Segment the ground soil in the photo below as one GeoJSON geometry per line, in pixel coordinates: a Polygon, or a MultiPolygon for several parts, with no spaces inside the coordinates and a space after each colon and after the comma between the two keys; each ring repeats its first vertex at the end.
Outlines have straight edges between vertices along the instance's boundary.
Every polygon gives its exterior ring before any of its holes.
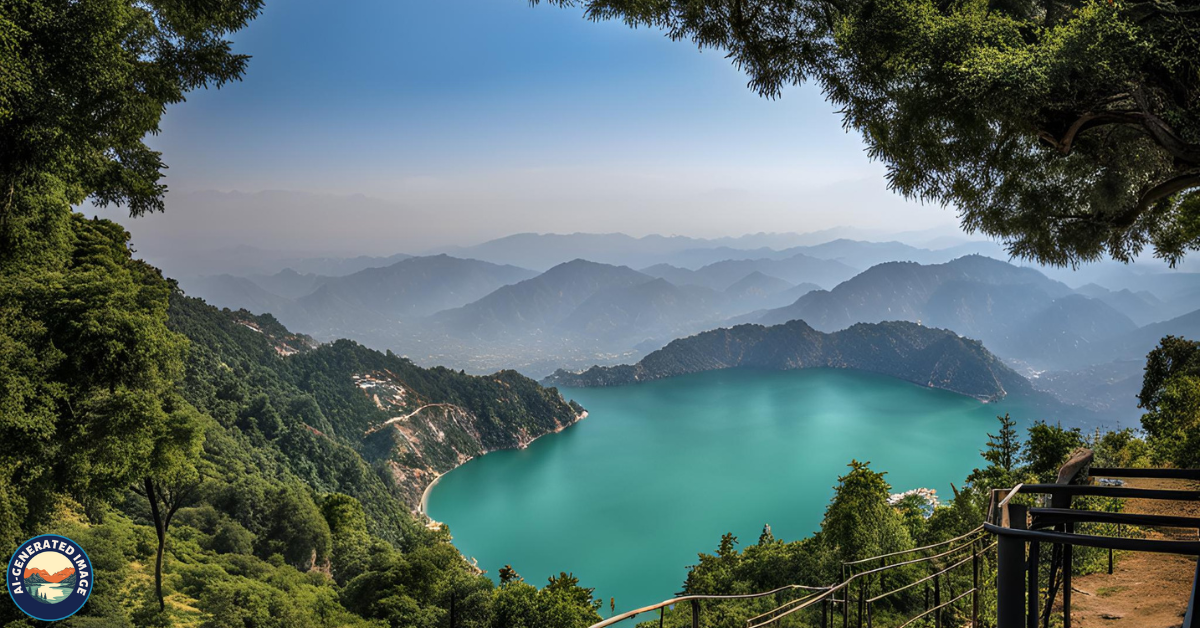
{"type": "MultiPolygon", "coordinates": [[[[1196,574],[1196,559],[1187,557],[1161,554],[1126,553],[1118,556],[1113,574],[1101,573],[1075,578],[1073,584],[1072,613],[1072,628],[1169,628],[1181,626],[1196,574]]],[[[1127,500],[1125,512],[1200,517],[1200,503],[1153,500],[1127,500]]],[[[1138,488],[1191,489],[1200,488],[1196,483],[1175,480],[1134,479],[1127,483],[1138,488]]],[[[1180,529],[1146,529],[1146,538],[1197,540],[1197,531],[1180,529]]]]}

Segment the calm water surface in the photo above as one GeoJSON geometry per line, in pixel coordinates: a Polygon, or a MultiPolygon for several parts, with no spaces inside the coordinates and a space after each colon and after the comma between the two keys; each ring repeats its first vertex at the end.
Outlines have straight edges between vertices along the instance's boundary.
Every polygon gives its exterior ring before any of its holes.
{"type": "Polygon", "coordinates": [[[837,480],[852,459],[870,461],[874,469],[886,471],[894,492],[927,486],[950,498],[950,482],[959,483],[976,465],[997,411],[1022,415],[1018,402],[993,404],[876,375],[838,370],[771,372],[740,370],[703,373],[643,384],[603,389],[563,389],[563,394],[587,407],[590,417],[563,432],[541,438],[525,450],[492,452],[447,474],[431,492],[428,504],[430,516],[449,525],[458,548],[494,578],[501,565],[510,564],[528,581],[541,586],[549,575],[569,570],[606,601],[602,613],[607,617],[610,596],[620,611],[659,601],[678,591],[698,551],[714,552],[722,533],[733,532],[743,544],[754,543],[766,522],[778,538],[794,541],[816,531],[837,480]]]}

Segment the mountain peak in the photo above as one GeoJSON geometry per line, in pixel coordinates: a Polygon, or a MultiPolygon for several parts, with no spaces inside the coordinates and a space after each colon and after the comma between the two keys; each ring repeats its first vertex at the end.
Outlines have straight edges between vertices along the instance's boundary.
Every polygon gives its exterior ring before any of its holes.
{"type": "Polygon", "coordinates": [[[71,567],[67,567],[51,575],[45,570],[37,568],[28,568],[24,571],[23,578],[27,579],[34,575],[36,575],[44,581],[50,583],[58,583],[70,577],[75,574],[75,569],[71,567]]]}

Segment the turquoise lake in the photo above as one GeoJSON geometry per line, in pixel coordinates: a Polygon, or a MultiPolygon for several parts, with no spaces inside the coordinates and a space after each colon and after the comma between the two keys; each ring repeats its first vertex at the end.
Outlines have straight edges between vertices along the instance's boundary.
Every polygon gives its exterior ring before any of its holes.
{"type": "Polygon", "coordinates": [[[602,614],[609,617],[609,599],[614,596],[618,612],[669,598],[678,591],[698,551],[713,553],[723,532],[733,532],[743,545],[756,542],[765,522],[779,539],[796,540],[816,531],[837,480],[852,459],[869,461],[875,470],[886,471],[894,492],[920,487],[934,488],[945,500],[952,496],[951,487],[982,462],[979,452],[996,426],[995,415],[1009,412],[1024,425],[1034,416],[1015,399],[994,404],[885,377],[852,371],[822,369],[778,372],[739,370],[710,372],[624,387],[562,390],[589,410],[589,417],[565,431],[540,438],[524,450],[493,452],[446,474],[429,494],[429,516],[450,526],[456,546],[494,579],[500,567],[510,563],[527,581],[540,586],[560,571],[572,572],[605,601],[602,614]]]}

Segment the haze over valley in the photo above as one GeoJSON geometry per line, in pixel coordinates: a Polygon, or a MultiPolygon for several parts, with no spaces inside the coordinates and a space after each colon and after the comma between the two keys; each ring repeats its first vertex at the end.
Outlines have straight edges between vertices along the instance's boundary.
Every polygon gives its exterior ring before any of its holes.
{"type": "Polygon", "coordinates": [[[761,234],[716,239],[608,234],[520,234],[474,245],[371,257],[304,257],[243,249],[244,271],[179,277],[182,289],[215,305],[273,316],[292,329],[326,342],[343,337],[414,359],[417,364],[445,366],[480,375],[511,367],[533,378],[601,366],[633,364],[676,339],[743,324],[778,325],[799,319],[819,332],[833,333],[860,323],[904,321],[947,330],[978,342],[1036,388],[1095,413],[1094,422],[1130,421],[1145,355],[1164,334],[1193,334],[1200,325],[1200,276],[1147,261],[1130,265],[1104,261],[1075,270],[1024,264],[1010,259],[998,244],[931,232],[897,233],[898,239],[861,240],[834,236],[854,234],[851,228],[808,234],[761,234]]]}

